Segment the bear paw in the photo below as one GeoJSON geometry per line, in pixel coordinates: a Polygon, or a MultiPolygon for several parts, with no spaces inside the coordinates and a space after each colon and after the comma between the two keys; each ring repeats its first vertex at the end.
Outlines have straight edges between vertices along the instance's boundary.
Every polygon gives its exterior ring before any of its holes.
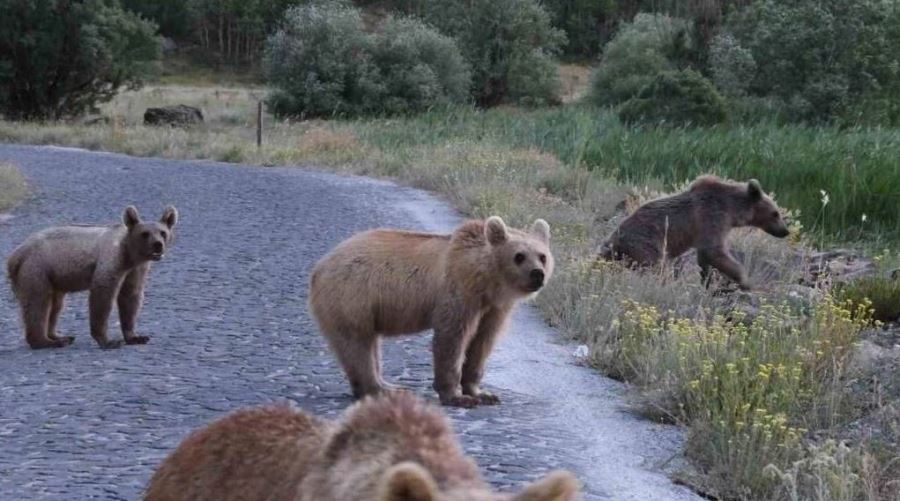
{"type": "Polygon", "coordinates": [[[479,398],[467,395],[454,395],[447,397],[441,397],[440,400],[442,405],[447,406],[467,408],[473,408],[478,406],[481,402],[479,398]]]}
{"type": "Polygon", "coordinates": [[[116,349],[121,347],[125,344],[123,340],[110,340],[103,343],[99,345],[103,349],[116,349]]]}
{"type": "Polygon", "coordinates": [[[56,347],[65,347],[70,345],[74,343],[75,337],[73,336],[58,336],[53,340],[56,347]]]}
{"type": "Polygon", "coordinates": [[[125,343],[129,345],[141,344],[145,344],[149,342],[150,338],[147,336],[133,335],[124,339],[125,343]]]}
{"type": "Polygon", "coordinates": [[[501,399],[497,396],[492,393],[484,391],[481,391],[476,397],[481,405],[498,405],[501,403],[501,399]]]}

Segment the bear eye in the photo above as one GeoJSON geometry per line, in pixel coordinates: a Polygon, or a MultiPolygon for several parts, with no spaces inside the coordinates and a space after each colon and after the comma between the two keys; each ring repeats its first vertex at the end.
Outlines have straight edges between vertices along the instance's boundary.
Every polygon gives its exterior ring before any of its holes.
{"type": "Polygon", "coordinates": [[[145,231],[141,233],[142,238],[147,239],[150,237],[150,233],[147,231],[145,231]]]}
{"type": "Polygon", "coordinates": [[[514,259],[514,260],[516,264],[521,264],[525,259],[525,254],[524,254],[520,252],[515,254],[514,259]]]}
{"type": "Polygon", "coordinates": [[[777,211],[773,211],[772,216],[774,218],[778,218],[780,215],[781,214],[777,211]]]}
{"type": "Polygon", "coordinates": [[[542,264],[546,264],[546,255],[542,254],[540,254],[539,257],[539,259],[542,264]]]}
{"type": "Polygon", "coordinates": [[[165,231],[161,231],[160,236],[165,240],[167,237],[167,233],[165,231]]]}

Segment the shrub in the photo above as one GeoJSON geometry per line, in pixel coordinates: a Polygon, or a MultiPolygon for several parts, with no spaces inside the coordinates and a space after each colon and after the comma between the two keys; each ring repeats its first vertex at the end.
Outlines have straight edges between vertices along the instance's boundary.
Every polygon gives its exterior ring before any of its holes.
{"type": "Polygon", "coordinates": [[[741,96],[745,95],[756,70],[756,64],[750,51],[740,45],[731,33],[722,33],[713,38],[710,48],[710,58],[709,63],[713,81],[718,89],[725,94],[731,96],[741,96]]]}
{"type": "Polygon", "coordinates": [[[136,88],[152,73],[160,51],[159,41],[155,36],[156,26],[121,8],[117,0],[87,0],[77,1],[35,0],[0,2],[0,112],[12,119],[30,119],[59,118],[92,110],[97,103],[108,101],[123,87],[136,88]]]}
{"type": "Polygon", "coordinates": [[[625,300],[623,311],[614,327],[617,333],[609,355],[614,370],[657,395],[670,406],[667,411],[692,426],[688,453],[706,467],[722,499],[767,499],[778,486],[778,480],[765,473],[767,464],[786,469],[798,457],[802,438],[808,430],[822,429],[832,425],[846,402],[845,370],[860,332],[869,322],[867,303],[838,302],[828,296],[814,305],[808,318],[799,317],[786,306],[762,305],[758,315],[750,324],[720,315],[700,315],[690,318],[673,317],[654,307],[625,300]]]}
{"type": "Polygon", "coordinates": [[[724,101],[709,81],[692,69],[660,73],[634,97],[622,105],[619,111],[620,121],[631,124],[639,123],[672,125],[679,126],[691,124],[705,126],[721,123],[726,119],[726,109],[724,101]]]}
{"type": "Polygon", "coordinates": [[[900,86],[896,83],[900,74],[900,53],[895,49],[900,43],[900,12],[895,3],[877,0],[800,0],[789,2],[761,0],[741,11],[730,20],[728,27],[741,46],[750,51],[757,68],[748,88],[754,95],[778,97],[785,103],[794,119],[818,122],[838,120],[860,101],[870,98],[896,100],[900,97],[900,86]]]}
{"type": "Polygon", "coordinates": [[[689,48],[688,23],[683,20],[660,14],[649,14],[643,13],[637,15],[631,23],[625,24],[608,44],[600,64],[595,72],[590,95],[591,100],[597,104],[604,105],[618,104],[628,100],[651,82],[657,74],[663,71],[676,69],[689,48]]]}
{"type": "Polygon", "coordinates": [[[273,90],[268,99],[269,106],[276,115],[322,116],[335,115],[358,115],[371,110],[379,94],[376,71],[371,60],[373,42],[370,35],[363,32],[361,14],[353,7],[340,3],[328,4],[323,2],[294,8],[287,11],[281,28],[268,39],[265,59],[266,77],[273,90]]]}
{"type": "Polygon", "coordinates": [[[265,64],[268,81],[273,88],[268,101],[273,112],[279,116],[317,117],[326,116],[352,116],[420,111],[437,104],[464,101],[469,83],[468,71],[453,41],[413,19],[387,19],[379,33],[366,33],[359,10],[342,2],[316,2],[290,9],[282,26],[268,41],[265,64]]]}
{"type": "Polygon", "coordinates": [[[381,75],[384,87],[383,108],[387,113],[394,113],[425,110],[434,104],[467,101],[471,77],[467,66],[454,41],[450,38],[437,32],[418,21],[410,18],[387,18],[373,48],[373,60],[381,75]]]}
{"type": "Polygon", "coordinates": [[[426,19],[444,32],[457,38],[465,56],[472,69],[472,93],[477,103],[482,106],[492,106],[507,102],[537,104],[557,102],[558,83],[554,56],[565,39],[564,33],[551,27],[549,15],[536,0],[473,0],[466,2],[427,2],[426,19]]]}
{"type": "Polygon", "coordinates": [[[889,276],[874,275],[862,277],[848,283],[838,284],[836,293],[839,297],[855,302],[870,301],[873,309],[873,319],[883,322],[891,322],[900,320],[900,279],[889,276]]]}

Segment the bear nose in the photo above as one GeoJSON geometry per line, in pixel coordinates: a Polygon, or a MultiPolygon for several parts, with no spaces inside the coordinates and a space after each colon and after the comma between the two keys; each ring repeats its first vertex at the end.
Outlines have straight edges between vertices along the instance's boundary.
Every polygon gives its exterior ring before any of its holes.
{"type": "Polygon", "coordinates": [[[163,250],[163,243],[159,241],[158,241],[153,244],[153,248],[154,252],[162,252],[163,250]]]}
{"type": "Polygon", "coordinates": [[[543,285],[544,280],[545,276],[544,271],[540,269],[533,269],[530,273],[530,277],[532,285],[540,287],[539,286],[543,285]]]}

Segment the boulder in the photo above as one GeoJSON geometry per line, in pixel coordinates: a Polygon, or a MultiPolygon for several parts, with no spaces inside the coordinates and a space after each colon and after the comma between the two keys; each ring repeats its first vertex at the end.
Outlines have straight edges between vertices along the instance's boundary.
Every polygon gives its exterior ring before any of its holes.
{"type": "Polygon", "coordinates": [[[148,108],[144,114],[144,123],[147,125],[157,125],[184,126],[203,123],[204,119],[201,110],[195,107],[184,105],[173,106],[154,108],[148,108]]]}

